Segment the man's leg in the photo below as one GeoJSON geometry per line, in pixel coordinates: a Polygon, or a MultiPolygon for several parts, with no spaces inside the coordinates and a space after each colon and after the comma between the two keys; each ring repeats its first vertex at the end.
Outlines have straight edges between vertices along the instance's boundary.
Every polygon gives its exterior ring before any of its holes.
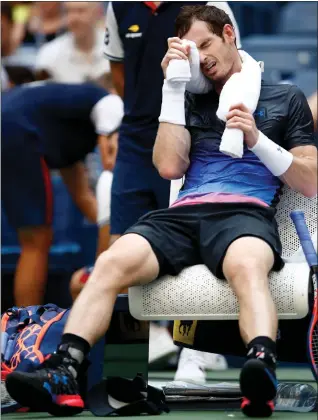
{"type": "MultiPolygon", "coordinates": [[[[154,210],[168,207],[169,199],[169,181],[162,179],[155,168],[147,162],[144,164],[139,164],[123,161],[117,159],[114,171],[111,198],[111,235],[110,244],[113,244],[127,229],[135,224],[141,217],[154,210]]],[[[167,331],[165,327],[157,327],[151,321],[150,329],[149,362],[156,363],[167,360],[172,355],[176,353],[177,349],[173,343],[173,339],[167,331]]],[[[120,293],[127,293],[127,289],[123,289],[120,293]]]]}
{"type": "Polygon", "coordinates": [[[118,294],[123,288],[132,286],[138,284],[148,283],[156,278],[159,272],[159,265],[156,257],[148,241],[139,235],[129,234],[120,238],[110,249],[99,256],[97,260],[93,271],[83,291],[79,296],[74,305],[67,323],[64,333],[69,334],[77,335],[89,343],[90,346],[94,345],[103,334],[107,331],[112,313],[114,304],[118,294]]]}
{"type": "Polygon", "coordinates": [[[265,336],[274,341],[276,340],[277,330],[278,324],[276,310],[269,288],[268,274],[274,263],[274,256],[271,247],[261,239],[252,237],[242,237],[233,242],[229,247],[226,253],[223,264],[223,272],[231,287],[237,296],[240,308],[240,312],[239,325],[242,338],[247,346],[256,336],[265,336]]]}
{"type": "Polygon", "coordinates": [[[14,283],[14,297],[16,306],[22,306],[37,305],[43,303],[47,279],[48,265],[48,258],[49,250],[52,240],[52,228],[49,226],[37,226],[18,230],[18,237],[21,248],[20,256],[16,268],[14,283]]]}
{"type": "Polygon", "coordinates": [[[33,147],[36,142],[33,133],[26,132],[17,125],[15,135],[12,139],[12,143],[7,139],[7,146],[2,148],[2,204],[10,225],[17,230],[21,250],[21,254],[16,269],[14,289],[15,305],[22,306],[41,304],[43,300],[47,276],[48,254],[52,239],[52,218],[53,202],[51,181],[49,170],[43,158],[33,147]]]}
{"type": "Polygon", "coordinates": [[[276,394],[276,378],[275,374],[276,358],[276,348],[277,318],[275,307],[270,293],[268,275],[271,269],[279,270],[284,266],[280,255],[282,250],[275,218],[275,209],[268,207],[263,207],[245,203],[217,203],[206,206],[206,212],[202,215],[200,230],[201,258],[217,278],[226,278],[237,296],[240,308],[239,325],[242,338],[246,345],[248,359],[241,372],[240,381],[242,392],[245,398],[242,408],[245,414],[252,416],[258,415],[263,416],[271,415],[273,410],[273,400],[276,394]]]}
{"type": "Polygon", "coordinates": [[[239,325],[242,338],[247,346],[249,359],[243,367],[240,378],[241,389],[244,397],[242,408],[244,413],[249,416],[270,416],[273,410],[273,400],[276,394],[276,378],[275,374],[276,360],[276,338],[278,325],[276,309],[269,288],[268,275],[274,264],[274,255],[270,246],[264,241],[255,237],[243,237],[234,241],[227,250],[223,263],[223,273],[237,297],[240,310],[239,325]]]}
{"type": "Polygon", "coordinates": [[[108,329],[117,295],[125,287],[146,283],[156,278],[159,272],[159,262],[148,241],[140,235],[134,234],[127,234],[119,239],[111,248],[100,255],[97,260],[93,271],[85,287],[76,300],[71,312],[60,343],[57,353],[52,355],[35,373],[14,372],[7,377],[6,384],[9,394],[22,405],[57,415],[72,415],[81,412],[84,406],[83,401],[79,393],[77,377],[81,369],[81,365],[91,348],[108,329]]]}
{"type": "Polygon", "coordinates": [[[39,369],[32,373],[14,372],[7,376],[6,383],[9,394],[22,405],[61,415],[66,413],[63,409],[67,409],[70,415],[82,411],[83,403],[78,390],[77,376],[81,369],[82,364],[91,347],[106,332],[110,322],[115,301],[119,291],[126,287],[146,283],[156,278],[159,273],[176,275],[186,266],[193,265],[199,262],[199,254],[194,246],[195,240],[195,228],[197,221],[195,214],[189,215],[187,209],[179,208],[153,212],[149,214],[126,232],[124,236],[117,240],[111,248],[99,256],[93,271],[86,285],[74,304],[58,349],[39,369]]]}
{"type": "Polygon", "coordinates": [[[119,234],[114,234],[110,236],[110,239],[109,246],[111,246],[122,236],[119,234]]]}
{"type": "MultiPolygon", "coordinates": [[[[111,191],[110,231],[110,241],[109,246],[112,246],[124,233],[130,227],[137,223],[138,219],[149,212],[156,209],[155,202],[151,197],[151,192],[148,183],[148,177],[142,175],[144,167],[140,166],[137,172],[135,164],[117,159],[114,169],[111,191]],[[130,175],[134,172],[134,176],[130,175]]],[[[122,291],[127,293],[127,290],[122,291]]]]}

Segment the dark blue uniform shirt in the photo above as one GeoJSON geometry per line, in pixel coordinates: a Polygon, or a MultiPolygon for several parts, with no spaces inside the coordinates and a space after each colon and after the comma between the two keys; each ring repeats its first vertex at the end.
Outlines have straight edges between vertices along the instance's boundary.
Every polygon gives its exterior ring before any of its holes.
{"type": "Polygon", "coordinates": [[[151,164],[151,155],[157,132],[162,98],[163,73],[161,67],[161,62],[167,51],[167,39],[175,35],[175,21],[182,6],[194,4],[206,4],[206,2],[164,2],[158,8],[154,7],[152,2],[113,2],[112,5],[124,54],[123,58],[111,55],[108,46],[112,41],[111,27],[106,33],[105,42],[105,56],[112,61],[123,61],[125,76],[124,100],[125,114],[120,131],[119,149],[118,156],[120,160],[131,160],[131,153],[135,153],[134,160],[138,155],[151,164]]]}
{"type": "Polygon", "coordinates": [[[82,159],[96,147],[97,135],[91,116],[92,109],[99,100],[108,95],[107,91],[92,84],[60,84],[48,83],[42,85],[17,87],[2,95],[2,147],[12,147],[13,152],[19,153],[19,141],[28,138],[30,142],[30,147],[35,147],[40,154],[44,157],[49,168],[56,169],[68,166],[82,159]]]}

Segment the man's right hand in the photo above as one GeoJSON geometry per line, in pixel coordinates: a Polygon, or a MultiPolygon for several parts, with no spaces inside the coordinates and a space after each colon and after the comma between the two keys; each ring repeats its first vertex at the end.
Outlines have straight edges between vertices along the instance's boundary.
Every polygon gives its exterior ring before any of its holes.
{"type": "Polygon", "coordinates": [[[177,37],[171,37],[173,38],[168,38],[168,50],[163,59],[161,63],[162,71],[163,69],[164,76],[166,79],[166,71],[170,60],[175,59],[182,59],[187,60],[189,55],[190,50],[190,46],[188,45],[184,45],[181,39],[177,37]]]}

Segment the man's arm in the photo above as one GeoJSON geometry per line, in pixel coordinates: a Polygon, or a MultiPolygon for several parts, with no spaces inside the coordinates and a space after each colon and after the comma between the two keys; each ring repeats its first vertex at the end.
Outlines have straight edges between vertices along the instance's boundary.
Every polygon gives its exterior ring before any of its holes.
{"type": "Polygon", "coordinates": [[[312,113],[314,123],[314,127],[315,131],[318,131],[318,92],[316,92],[308,98],[308,103],[312,113]]]}
{"type": "Polygon", "coordinates": [[[124,114],[122,101],[118,95],[110,94],[98,100],[91,112],[91,119],[94,125],[96,133],[98,134],[98,143],[102,160],[103,166],[105,170],[112,170],[115,163],[117,152],[117,131],[121,123],[124,114]]]}
{"type": "Polygon", "coordinates": [[[227,127],[242,129],[245,135],[244,140],[249,148],[273,174],[278,177],[291,188],[301,193],[307,197],[314,197],[317,193],[317,149],[315,145],[313,133],[313,122],[311,112],[304,94],[295,86],[291,86],[286,99],[289,105],[289,109],[286,124],[286,129],[285,136],[282,143],[284,147],[278,145],[257,129],[254,118],[246,107],[242,104],[234,105],[227,116],[227,127]]]}
{"type": "Polygon", "coordinates": [[[283,145],[293,156],[292,164],[284,174],[280,177],[282,181],[295,190],[300,192],[307,197],[314,197],[317,193],[317,149],[315,146],[313,131],[313,117],[306,98],[302,91],[297,86],[291,86],[287,98],[289,105],[287,127],[283,145]]]}
{"type": "Polygon", "coordinates": [[[77,162],[71,166],[60,169],[60,173],[67,187],[72,198],[77,206],[87,219],[96,224],[97,214],[97,203],[96,198],[93,192],[89,186],[87,171],[84,164],[81,162],[77,162]]]}
{"type": "Polygon", "coordinates": [[[153,152],[153,162],[159,173],[163,178],[171,180],[182,178],[188,168],[190,162],[189,157],[190,146],[191,140],[189,131],[182,126],[168,123],[161,122],[159,126],[153,152]]]}
{"type": "Polygon", "coordinates": [[[290,150],[290,152],[293,156],[293,160],[291,165],[285,173],[280,178],[283,182],[296,191],[300,192],[307,197],[312,197],[316,196],[317,192],[317,148],[314,146],[299,146],[290,150]]]}
{"type": "Polygon", "coordinates": [[[118,25],[112,2],[110,2],[107,9],[106,22],[106,29],[104,47],[104,54],[106,58],[110,61],[110,65],[112,76],[113,83],[116,90],[119,95],[123,98],[124,94],[124,66],[123,62],[124,58],[124,52],[123,45],[121,39],[119,35],[118,25]]]}
{"type": "MultiPolygon", "coordinates": [[[[153,163],[163,178],[172,180],[182,178],[189,166],[189,155],[191,142],[190,133],[185,127],[185,82],[172,83],[165,79],[162,90],[162,100],[161,113],[159,117],[160,126],[158,130],[153,153],[153,163]]],[[[166,78],[166,70],[171,59],[188,60],[189,48],[182,45],[180,38],[168,38],[168,50],[161,63],[164,75],[166,78]]]]}
{"type": "Polygon", "coordinates": [[[116,91],[119,96],[123,99],[124,97],[124,64],[121,62],[110,61],[110,66],[112,77],[112,81],[116,91]]]}

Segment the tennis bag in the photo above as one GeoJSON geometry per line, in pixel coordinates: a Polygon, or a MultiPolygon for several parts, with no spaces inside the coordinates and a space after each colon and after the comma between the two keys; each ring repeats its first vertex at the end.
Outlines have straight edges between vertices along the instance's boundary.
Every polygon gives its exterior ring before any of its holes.
{"type": "Polygon", "coordinates": [[[62,309],[53,304],[42,305],[23,307],[13,307],[7,310],[1,317],[1,413],[17,411],[20,407],[7,393],[5,387],[5,377],[14,370],[28,372],[32,371],[44,361],[46,356],[54,352],[59,344],[70,310],[62,309]]]}

